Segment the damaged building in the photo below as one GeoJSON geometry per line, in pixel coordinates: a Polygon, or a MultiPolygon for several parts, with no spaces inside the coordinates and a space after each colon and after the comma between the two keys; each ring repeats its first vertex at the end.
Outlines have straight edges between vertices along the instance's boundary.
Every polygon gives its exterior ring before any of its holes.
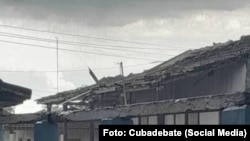
{"type": "MultiPolygon", "coordinates": [[[[132,118],[134,124],[139,124],[146,125],[151,124],[174,125],[179,125],[228,124],[250,124],[249,100],[250,78],[250,36],[244,36],[239,40],[215,44],[211,46],[193,50],[189,50],[163,63],[141,73],[128,75],[124,79],[120,76],[101,79],[97,84],[83,87],[73,90],[61,92],[55,95],[41,98],[36,101],[40,104],[47,105],[49,111],[56,114],[56,119],[58,127],[58,139],[61,141],[98,141],[98,126],[103,119],[122,117],[132,118]],[[63,106],[63,110],[52,110],[61,105],[63,106]]],[[[41,115],[33,115],[33,117],[24,114],[22,118],[13,117],[12,121],[4,119],[4,123],[16,126],[16,122],[24,123],[27,122],[34,123],[39,119],[41,115]]]]}

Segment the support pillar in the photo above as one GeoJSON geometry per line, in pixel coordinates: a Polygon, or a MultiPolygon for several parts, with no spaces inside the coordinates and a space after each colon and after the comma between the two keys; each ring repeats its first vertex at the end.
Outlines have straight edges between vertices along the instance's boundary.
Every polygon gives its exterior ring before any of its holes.
{"type": "MultiPolygon", "coordinates": [[[[67,120],[65,120],[63,126],[63,138],[64,140],[62,141],[68,141],[68,127],[67,120]]],[[[67,104],[63,104],[63,111],[68,111],[68,105],[67,104]]]]}
{"type": "Polygon", "coordinates": [[[51,113],[52,105],[51,104],[47,104],[47,112],[50,113],[51,113]]]}
{"type": "Polygon", "coordinates": [[[3,125],[0,124],[0,141],[3,141],[3,133],[4,135],[3,125]]]}
{"type": "Polygon", "coordinates": [[[15,132],[13,132],[11,131],[9,135],[9,141],[16,141],[16,136],[15,132]]]}
{"type": "Polygon", "coordinates": [[[250,91],[250,56],[248,53],[246,64],[246,82],[245,87],[246,85],[246,91],[250,91]]]}
{"type": "Polygon", "coordinates": [[[66,120],[64,123],[64,124],[63,128],[64,126],[63,132],[64,130],[63,137],[64,135],[64,140],[62,141],[68,141],[68,124],[66,120]]]}
{"type": "Polygon", "coordinates": [[[64,141],[64,134],[60,134],[59,139],[59,141],[64,141]]]}
{"type": "Polygon", "coordinates": [[[94,132],[95,128],[94,125],[94,121],[90,121],[90,141],[94,141],[94,132]]]}
{"type": "MultiPolygon", "coordinates": [[[[3,127],[0,123],[0,141],[3,141],[3,134],[4,130],[3,132],[3,127]]],[[[4,108],[0,107],[0,117],[3,113],[3,109],[4,108]]]]}

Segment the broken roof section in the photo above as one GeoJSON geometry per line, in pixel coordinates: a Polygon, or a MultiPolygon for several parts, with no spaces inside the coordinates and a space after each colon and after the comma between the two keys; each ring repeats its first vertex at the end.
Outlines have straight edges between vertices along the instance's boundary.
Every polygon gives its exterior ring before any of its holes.
{"type": "MultiPolygon", "coordinates": [[[[122,81],[122,76],[120,75],[118,75],[114,77],[105,77],[99,80],[99,85],[96,84],[88,86],[81,87],[76,89],[62,92],[47,97],[43,97],[37,100],[38,103],[41,104],[60,104],[67,100],[82,94],[90,90],[96,89],[100,89],[99,90],[103,88],[111,87],[112,90],[112,86],[118,85],[122,86],[120,84],[122,81]]],[[[129,74],[125,79],[126,82],[128,82],[134,79],[135,78],[144,76],[147,72],[147,74],[152,72],[158,68],[158,66],[161,67],[164,65],[168,64],[172,64],[176,61],[183,59],[184,57],[188,56],[187,54],[191,52],[189,51],[187,51],[161,64],[149,70],[144,71],[143,73],[135,74],[129,74]]],[[[113,88],[114,90],[114,87],[113,88]]]]}
{"type": "Polygon", "coordinates": [[[4,82],[0,79],[0,107],[5,107],[14,106],[22,103],[23,101],[31,98],[31,93],[32,93],[31,89],[30,89],[15,85],[4,82]]]}
{"type": "MultiPolygon", "coordinates": [[[[195,73],[201,70],[206,70],[210,68],[215,68],[221,65],[221,64],[233,62],[233,61],[245,59],[248,54],[250,50],[250,36],[242,36],[240,40],[236,41],[229,41],[225,43],[219,43],[212,46],[202,48],[193,50],[190,50],[183,53],[150,69],[138,74],[133,74],[126,77],[125,80],[126,85],[128,91],[133,89],[137,89],[139,87],[150,87],[155,84],[164,80],[172,81],[171,77],[177,78],[187,74],[195,73]]],[[[106,91],[114,89],[116,90],[118,86],[122,81],[120,76],[110,79],[106,79],[111,81],[105,81],[99,85],[93,85],[76,89],[74,90],[62,92],[55,95],[50,96],[39,99],[37,101],[42,104],[58,104],[70,98],[74,97],[83,93],[90,90],[95,91],[102,90],[105,88],[106,91]]],[[[93,92],[94,94],[99,92],[93,92]]]]}

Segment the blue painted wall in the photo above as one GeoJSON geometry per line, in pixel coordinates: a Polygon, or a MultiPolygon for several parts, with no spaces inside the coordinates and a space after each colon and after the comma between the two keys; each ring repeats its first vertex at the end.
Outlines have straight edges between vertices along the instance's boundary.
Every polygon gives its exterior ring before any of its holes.
{"type": "Polygon", "coordinates": [[[226,125],[237,125],[250,124],[250,107],[247,105],[243,105],[245,106],[231,108],[230,110],[230,108],[222,111],[221,114],[221,124],[226,125]]]}
{"type": "Polygon", "coordinates": [[[45,121],[40,121],[42,122],[38,122],[35,124],[34,131],[34,141],[58,141],[58,128],[56,123],[45,121]]]}
{"type": "Polygon", "coordinates": [[[250,125],[250,106],[247,106],[245,114],[245,118],[246,124],[250,125]]]}
{"type": "Polygon", "coordinates": [[[3,141],[3,128],[1,124],[0,127],[0,141],[3,141]]]}

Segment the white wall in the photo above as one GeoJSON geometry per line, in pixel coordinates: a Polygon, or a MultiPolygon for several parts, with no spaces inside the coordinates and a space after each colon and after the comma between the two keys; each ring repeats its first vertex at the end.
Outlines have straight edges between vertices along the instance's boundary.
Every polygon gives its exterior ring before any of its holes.
{"type": "Polygon", "coordinates": [[[164,119],[165,125],[174,125],[175,121],[174,116],[174,114],[167,114],[169,115],[165,115],[164,119]]]}
{"type": "Polygon", "coordinates": [[[157,117],[158,116],[149,116],[148,119],[148,124],[151,125],[157,125],[158,122],[157,117]]]}
{"type": "Polygon", "coordinates": [[[3,137],[4,141],[19,141],[19,139],[22,139],[22,141],[27,141],[27,139],[31,139],[31,141],[34,141],[34,133],[33,128],[24,128],[21,130],[22,129],[18,130],[14,130],[11,134],[10,131],[6,131],[6,129],[3,133],[3,137]]]}
{"type": "Polygon", "coordinates": [[[200,125],[218,125],[219,123],[219,112],[217,111],[215,112],[203,112],[199,113],[199,117],[200,125]]]}
{"type": "Polygon", "coordinates": [[[19,141],[20,137],[23,141],[28,141],[26,140],[31,139],[31,141],[34,141],[34,133],[33,128],[27,128],[25,129],[24,127],[24,130],[14,130],[14,131],[16,134],[16,141],[19,141]]]}

